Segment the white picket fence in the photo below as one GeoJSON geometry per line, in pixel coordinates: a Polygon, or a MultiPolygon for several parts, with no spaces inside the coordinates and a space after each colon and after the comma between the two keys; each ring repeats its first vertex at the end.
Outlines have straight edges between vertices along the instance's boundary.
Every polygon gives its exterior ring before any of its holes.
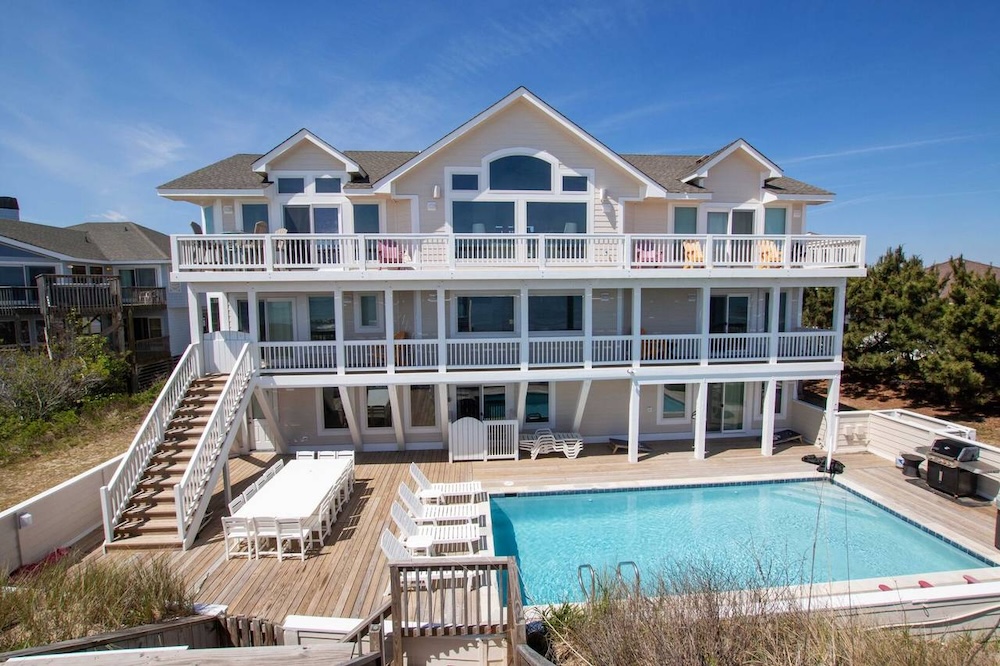
{"type": "Polygon", "coordinates": [[[493,420],[483,421],[470,417],[465,417],[449,424],[449,462],[500,459],[516,459],[518,454],[519,427],[517,420],[493,420]]]}

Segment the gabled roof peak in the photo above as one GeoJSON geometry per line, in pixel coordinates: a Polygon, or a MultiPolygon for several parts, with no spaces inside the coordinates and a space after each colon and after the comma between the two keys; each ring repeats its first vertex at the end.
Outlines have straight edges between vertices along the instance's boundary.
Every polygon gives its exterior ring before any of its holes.
{"type": "Polygon", "coordinates": [[[287,139],[253,162],[252,170],[259,173],[270,171],[270,164],[284,154],[306,140],[346,165],[346,170],[350,173],[360,173],[367,176],[356,162],[324,140],[307,128],[302,128],[287,139]]]}
{"type": "Polygon", "coordinates": [[[699,157],[695,164],[697,168],[683,179],[684,182],[706,177],[709,170],[728,156],[739,150],[744,152],[768,170],[767,178],[777,178],[784,175],[780,167],[764,155],[743,138],[738,138],[715,152],[699,157]]]}

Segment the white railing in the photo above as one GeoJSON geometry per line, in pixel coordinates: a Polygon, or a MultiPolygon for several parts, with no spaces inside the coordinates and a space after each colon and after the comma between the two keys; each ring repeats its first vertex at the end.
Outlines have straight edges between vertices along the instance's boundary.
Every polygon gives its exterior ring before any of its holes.
{"type": "Polygon", "coordinates": [[[632,359],[632,336],[594,336],[592,340],[592,365],[619,365],[630,364],[632,359]]]}
{"type": "Polygon", "coordinates": [[[394,345],[394,360],[396,369],[415,370],[438,369],[438,346],[436,341],[430,340],[395,340],[394,345]]]}
{"type": "Polygon", "coordinates": [[[244,403],[244,398],[255,377],[255,355],[250,344],[245,344],[241,351],[213,410],[180,482],[175,486],[174,491],[179,536],[186,550],[192,543],[197,533],[219,472],[218,460],[227,443],[232,441],[230,430],[244,403]]]}
{"type": "Polygon", "coordinates": [[[828,358],[832,359],[835,355],[836,334],[831,331],[810,331],[806,332],[779,333],[778,340],[778,358],[785,360],[811,360],[821,358],[828,358]]]}
{"type": "Polygon", "coordinates": [[[665,235],[579,234],[425,234],[348,235],[279,233],[172,236],[174,272],[216,271],[339,270],[363,272],[390,269],[429,270],[477,269],[506,267],[525,268],[687,269],[722,268],[864,268],[865,239],[861,236],[778,235],[665,235]]]}
{"type": "Polygon", "coordinates": [[[344,341],[344,367],[348,370],[377,370],[386,368],[386,341],[344,341]]]}
{"type": "Polygon", "coordinates": [[[295,372],[319,370],[333,370],[337,368],[335,342],[262,342],[257,344],[259,363],[259,367],[262,372],[278,373],[283,372],[295,372]]]}
{"type": "Polygon", "coordinates": [[[447,340],[448,368],[505,368],[518,367],[520,363],[520,341],[516,339],[472,339],[468,340],[447,340]]]}
{"type": "Polygon", "coordinates": [[[518,458],[519,425],[517,420],[485,420],[487,431],[487,449],[486,456],[487,460],[498,459],[514,459],[518,458]]]}
{"type": "Polygon", "coordinates": [[[709,334],[709,359],[726,361],[733,360],[766,360],[769,356],[769,347],[770,333],[737,333],[735,334],[709,334]]]}
{"type": "Polygon", "coordinates": [[[641,364],[662,364],[698,362],[701,357],[701,341],[702,337],[698,334],[688,334],[678,335],[641,335],[641,364]]]}
{"type": "Polygon", "coordinates": [[[535,338],[529,340],[529,365],[533,367],[552,366],[571,366],[583,364],[584,339],[580,337],[569,338],[563,337],[556,338],[535,338]]]}
{"type": "Polygon", "coordinates": [[[115,527],[145,471],[152,456],[163,442],[166,430],[191,383],[201,375],[202,363],[200,346],[196,343],[188,346],[147,415],[115,473],[107,485],[100,489],[105,537],[107,542],[113,541],[115,527]]]}

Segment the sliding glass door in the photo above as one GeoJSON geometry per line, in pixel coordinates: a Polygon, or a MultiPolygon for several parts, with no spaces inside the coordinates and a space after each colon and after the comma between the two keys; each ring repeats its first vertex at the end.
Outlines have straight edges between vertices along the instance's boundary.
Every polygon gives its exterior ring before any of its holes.
{"type": "Polygon", "coordinates": [[[711,432],[728,432],[744,430],[744,383],[713,383],[708,385],[708,410],[706,431],[711,432]]]}

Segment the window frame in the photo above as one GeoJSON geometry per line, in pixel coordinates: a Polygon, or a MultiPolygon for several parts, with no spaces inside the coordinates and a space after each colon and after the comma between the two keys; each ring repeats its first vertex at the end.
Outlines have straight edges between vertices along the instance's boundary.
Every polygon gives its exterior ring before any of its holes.
{"type": "Polygon", "coordinates": [[[298,194],[306,194],[307,180],[305,176],[293,175],[291,176],[280,176],[275,179],[276,193],[283,196],[290,196],[298,194]],[[301,181],[302,185],[300,190],[290,191],[282,191],[282,184],[283,182],[296,181],[301,181]]]}
{"type": "Polygon", "coordinates": [[[699,206],[677,205],[671,205],[670,227],[671,233],[677,235],[697,235],[699,232],[699,206]],[[689,209],[694,210],[695,220],[694,218],[695,226],[694,231],[690,232],[681,232],[677,231],[677,211],[680,209],[688,210],[689,209]]]}
{"type": "Polygon", "coordinates": [[[675,425],[687,423],[690,424],[693,416],[692,384],[683,382],[667,382],[669,383],[656,384],[657,390],[657,397],[656,420],[657,425],[675,425]],[[662,397],[666,386],[676,386],[679,385],[684,385],[684,414],[681,416],[664,416],[662,397]]]}
{"type": "Polygon", "coordinates": [[[524,415],[520,427],[526,431],[543,427],[551,427],[555,422],[554,416],[556,403],[555,394],[557,382],[549,381],[529,381],[525,391],[524,415]],[[527,402],[527,397],[532,384],[546,384],[547,388],[548,404],[546,421],[528,421],[529,416],[527,402]]]}
{"type": "Polygon", "coordinates": [[[429,432],[438,430],[439,426],[439,419],[438,414],[439,410],[437,385],[432,384],[414,384],[410,385],[406,385],[405,413],[405,423],[409,431],[414,432],[429,432]],[[419,387],[430,387],[433,405],[432,413],[433,421],[432,425],[413,425],[412,389],[419,387]]]}
{"type": "Polygon", "coordinates": [[[752,235],[760,235],[763,223],[763,206],[734,204],[730,205],[720,204],[716,204],[704,207],[705,233],[713,235],[739,236],[752,235]],[[753,225],[750,234],[733,234],[733,214],[737,212],[747,212],[753,214],[753,225]],[[715,213],[725,213],[727,217],[727,228],[725,233],[714,233],[710,230],[709,221],[709,215],[715,213]]]}
{"type": "Polygon", "coordinates": [[[363,398],[362,402],[363,412],[362,430],[366,432],[377,433],[392,432],[394,429],[394,420],[400,416],[392,413],[392,407],[391,390],[388,385],[367,385],[362,387],[363,389],[362,394],[363,398]],[[386,405],[389,415],[389,424],[380,426],[371,426],[369,422],[369,394],[372,389],[385,389],[387,395],[386,400],[386,405]]]}
{"type": "MultiPolygon", "coordinates": [[[[318,209],[336,209],[338,220],[338,231],[337,236],[343,234],[344,223],[343,206],[338,203],[289,203],[285,202],[280,204],[281,218],[281,228],[288,229],[288,233],[304,233],[315,234],[322,233],[316,231],[314,210],[318,209]],[[305,232],[294,232],[285,226],[285,212],[286,208],[303,208],[308,209],[309,230],[305,232]]],[[[330,235],[323,231],[324,235],[330,235]]]]}
{"type": "MultiPolygon", "coordinates": [[[[784,382],[779,379],[776,383],[775,409],[774,416],[775,420],[785,419],[788,396],[789,391],[783,387],[784,382]]],[[[762,422],[764,417],[764,398],[766,390],[766,381],[755,382],[758,386],[755,409],[753,420],[762,422]]]]}
{"type": "Polygon", "coordinates": [[[580,293],[567,292],[561,293],[528,293],[528,320],[527,324],[530,337],[551,337],[582,336],[585,327],[584,314],[584,301],[583,303],[584,294],[580,293]],[[537,330],[531,328],[532,321],[531,314],[531,300],[535,298],[578,298],[580,301],[580,315],[581,325],[579,329],[537,330]]]}
{"type": "Polygon", "coordinates": [[[509,293],[476,292],[457,292],[452,294],[452,301],[453,305],[450,309],[450,329],[454,338],[515,338],[520,336],[520,309],[517,302],[519,294],[509,293]],[[513,306],[513,331],[484,331],[480,332],[470,331],[458,331],[458,301],[463,298],[510,298],[513,306]]]}
{"type": "Polygon", "coordinates": [[[341,398],[341,405],[343,410],[343,396],[339,394],[340,389],[336,386],[332,387],[317,387],[316,391],[317,419],[317,434],[322,435],[342,435],[350,432],[350,425],[346,413],[344,409],[344,427],[340,428],[330,428],[326,427],[325,412],[324,390],[328,389],[338,391],[338,397],[341,398]]]}
{"type": "Polygon", "coordinates": [[[384,293],[376,291],[359,291],[354,293],[352,300],[353,311],[354,315],[354,328],[356,332],[371,333],[384,332],[384,293]],[[362,298],[375,297],[375,305],[376,323],[373,325],[362,325],[362,309],[361,304],[362,298]]]}
{"type": "Polygon", "coordinates": [[[267,218],[265,221],[268,225],[268,232],[270,232],[271,226],[271,207],[268,201],[265,200],[261,201],[241,201],[239,206],[237,207],[238,211],[237,228],[242,229],[242,233],[248,234],[252,234],[254,230],[253,227],[258,220],[247,220],[244,211],[244,207],[248,205],[264,206],[267,218]],[[250,224],[248,229],[248,221],[250,224]]]}

